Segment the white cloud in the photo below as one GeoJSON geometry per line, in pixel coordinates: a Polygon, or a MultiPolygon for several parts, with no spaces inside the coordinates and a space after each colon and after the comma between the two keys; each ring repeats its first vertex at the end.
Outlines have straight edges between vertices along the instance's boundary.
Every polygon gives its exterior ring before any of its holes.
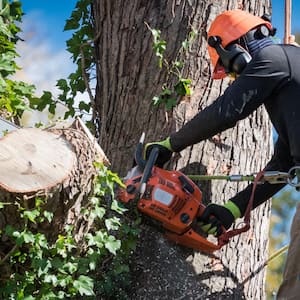
{"type": "MultiPolygon", "coordinates": [[[[62,78],[67,78],[68,75],[76,69],[71,59],[71,54],[65,50],[65,41],[58,40],[53,46],[52,42],[47,37],[47,24],[41,20],[39,12],[32,12],[25,16],[21,25],[23,32],[21,36],[24,41],[19,41],[17,45],[17,51],[20,56],[17,60],[17,64],[22,68],[16,74],[13,78],[35,85],[36,89],[36,95],[41,96],[44,91],[50,91],[54,97],[57,97],[59,92],[56,86],[56,81],[62,78]],[[63,46],[58,47],[59,43],[63,46]]],[[[41,122],[44,124],[49,124],[49,112],[45,110],[42,112],[35,111],[25,112],[21,121],[23,126],[30,127],[37,123],[41,122]]],[[[57,115],[55,119],[63,116],[67,109],[63,105],[59,105],[57,111],[57,115]]]]}
{"type": "Polygon", "coordinates": [[[22,69],[15,74],[17,79],[33,84],[37,87],[37,95],[41,95],[44,90],[50,91],[55,95],[57,94],[56,81],[61,78],[66,78],[75,68],[75,67],[71,59],[71,54],[65,50],[65,41],[57,40],[55,45],[51,44],[52,41],[47,39],[47,24],[40,19],[38,12],[32,12],[24,17],[23,22],[21,26],[23,31],[22,35],[21,35],[24,41],[19,41],[17,45],[17,51],[20,56],[17,60],[17,63],[22,69]],[[61,43],[61,47],[57,46],[61,43]]]}

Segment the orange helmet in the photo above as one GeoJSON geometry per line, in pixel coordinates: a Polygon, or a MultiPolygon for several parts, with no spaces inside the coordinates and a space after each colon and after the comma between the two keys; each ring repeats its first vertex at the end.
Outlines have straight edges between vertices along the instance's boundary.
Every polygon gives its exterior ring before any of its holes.
{"type": "MultiPolygon", "coordinates": [[[[208,32],[208,38],[211,36],[219,36],[222,41],[221,45],[225,48],[227,46],[232,42],[238,39],[244,35],[251,30],[260,25],[266,25],[272,31],[272,27],[271,23],[259,17],[253,15],[247,12],[242,10],[237,9],[233,10],[226,11],[216,17],[212,23],[208,32]]],[[[213,68],[213,79],[221,79],[226,77],[225,69],[218,64],[219,56],[214,48],[208,45],[208,50],[211,61],[213,68]]]]}

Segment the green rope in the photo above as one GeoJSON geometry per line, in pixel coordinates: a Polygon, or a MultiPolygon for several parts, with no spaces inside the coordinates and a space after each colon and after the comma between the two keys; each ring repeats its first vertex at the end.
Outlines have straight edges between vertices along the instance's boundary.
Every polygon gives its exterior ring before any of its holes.
{"type": "Polygon", "coordinates": [[[266,261],[264,265],[267,265],[268,264],[273,260],[278,257],[282,254],[288,250],[289,246],[289,244],[288,244],[284,246],[275,252],[271,255],[270,256],[266,261]]]}
{"type": "Polygon", "coordinates": [[[199,181],[219,180],[236,181],[253,181],[255,180],[255,176],[253,175],[185,175],[192,180],[199,181]]]}

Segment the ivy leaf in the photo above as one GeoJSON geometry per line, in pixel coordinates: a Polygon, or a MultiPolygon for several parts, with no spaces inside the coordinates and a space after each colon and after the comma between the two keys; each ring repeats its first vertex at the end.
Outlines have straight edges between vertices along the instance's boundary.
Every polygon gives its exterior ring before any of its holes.
{"type": "Polygon", "coordinates": [[[31,210],[33,211],[24,211],[23,215],[24,217],[25,218],[32,222],[32,223],[36,223],[36,218],[40,215],[40,211],[36,210],[31,210]]]}
{"type": "Polygon", "coordinates": [[[158,106],[161,102],[161,98],[157,96],[155,96],[152,98],[153,104],[154,106],[158,106]]]}
{"type": "Polygon", "coordinates": [[[175,90],[178,95],[183,96],[189,96],[191,93],[190,88],[191,80],[189,79],[184,79],[182,77],[174,87],[175,90]]]}
{"type": "Polygon", "coordinates": [[[106,219],[105,222],[106,228],[109,230],[118,230],[121,225],[120,220],[119,218],[113,217],[114,218],[106,219]]]}
{"type": "Polygon", "coordinates": [[[53,215],[53,213],[48,211],[44,211],[43,214],[44,216],[48,221],[50,224],[53,218],[54,213],[53,215]]]}
{"type": "Polygon", "coordinates": [[[43,95],[41,97],[39,102],[37,106],[37,108],[39,111],[43,111],[46,107],[48,105],[52,103],[52,93],[48,91],[44,91],[43,95]]]}
{"type": "Polygon", "coordinates": [[[94,286],[94,284],[92,278],[88,277],[89,276],[80,275],[78,279],[74,281],[73,285],[79,292],[82,297],[84,295],[89,296],[93,296],[95,295],[93,290],[94,286]]]}
{"type": "Polygon", "coordinates": [[[0,56],[0,69],[1,71],[5,71],[10,73],[14,73],[16,68],[15,69],[15,64],[13,63],[12,62],[15,57],[15,54],[12,52],[5,52],[7,53],[2,53],[0,56]]]}
{"type": "Polygon", "coordinates": [[[91,105],[83,101],[82,100],[79,104],[79,108],[82,112],[83,111],[89,112],[90,111],[91,105]]]}
{"type": "Polygon", "coordinates": [[[129,272],[129,268],[128,265],[123,264],[119,264],[121,265],[116,266],[114,270],[115,274],[120,275],[122,273],[127,273],[129,272]]]}
{"type": "Polygon", "coordinates": [[[72,18],[70,20],[69,18],[66,22],[64,29],[64,31],[73,30],[78,29],[80,25],[77,21],[72,18]]]}
{"type": "Polygon", "coordinates": [[[129,210],[127,209],[123,207],[122,207],[120,203],[114,199],[111,206],[111,209],[116,212],[120,214],[122,214],[127,211],[129,210]]]}
{"type": "Polygon", "coordinates": [[[91,217],[94,219],[98,218],[101,219],[104,217],[106,211],[105,210],[103,207],[100,207],[96,206],[91,212],[91,217]]]}
{"type": "Polygon", "coordinates": [[[36,298],[30,295],[29,296],[25,296],[24,298],[21,299],[28,300],[36,300],[36,298]]]}
{"type": "Polygon", "coordinates": [[[24,232],[22,235],[25,243],[33,243],[35,239],[33,234],[30,232],[24,232]]]}
{"type": "Polygon", "coordinates": [[[57,286],[57,276],[50,274],[46,274],[43,280],[45,283],[49,283],[53,285],[54,287],[57,286]]]}
{"type": "Polygon", "coordinates": [[[105,243],[105,248],[109,250],[109,252],[115,255],[116,255],[116,251],[120,249],[121,245],[121,241],[119,240],[115,240],[117,239],[113,236],[109,236],[106,242],[105,243]]]}
{"type": "Polygon", "coordinates": [[[67,93],[69,90],[68,84],[66,80],[67,79],[60,79],[59,81],[58,79],[56,86],[65,93],[67,93]]]}
{"type": "Polygon", "coordinates": [[[54,115],[55,114],[56,104],[57,103],[52,102],[51,104],[50,102],[49,109],[48,108],[49,112],[53,114],[54,115]]]}
{"type": "Polygon", "coordinates": [[[174,98],[169,98],[166,102],[166,109],[169,110],[176,106],[177,102],[178,101],[174,98]]]}
{"type": "Polygon", "coordinates": [[[8,27],[4,22],[2,17],[0,17],[0,30],[1,34],[7,35],[6,36],[11,38],[12,36],[11,32],[9,31],[8,27]]]}

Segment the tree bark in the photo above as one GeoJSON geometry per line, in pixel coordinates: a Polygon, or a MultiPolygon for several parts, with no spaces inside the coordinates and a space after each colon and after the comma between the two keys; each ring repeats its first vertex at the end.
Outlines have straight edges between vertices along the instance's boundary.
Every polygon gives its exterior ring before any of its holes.
{"type": "MultiPolygon", "coordinates": [[[[226,80],[213,82],[210,77],[211,73],[206,41],[208,27],[216,15],[226,9],[241,8],[258,15],[269,12],[271,2],[267,0],[253,1],[198,1],[194,0],[164,1],[95,0],[93,6],[95,25],[95,34],[98,38],[95,45],[98,64],[96,104],[101,128],[99,133],[102,147],[111,159],[112,169],[123,176],[131,166],[135,147],[142,131],[146,132],[147,141],[159,140],[166,137],[170,132],[179,128],[197,113],[216,99],[230,83],[226,80]],[[158,67],[158,62],[152,48],[152,37],[146,23],[152,28],[161,30],[163,39],[167,41],[166,59],[170,60],[176,57],[183,42],[193,27],[198,30],[198,35],[186,54],[180,58],[185,62],[184,77],[192,79],[193,92],[191,97],[182,99],[174,110],[166,112],[164,108],[154,108],[151,102],[152,97],[158,94],[163,83],[174,84],[165,70],[158,67]]],[[[251,228],[248,232],[237,237],[212,257],[176,245],[164,239],[162,235],[152,228],[144,225],[137,250],[132,260],[132,275],[133,279],[131,299],[265,299],[264,289],[265,271],[261,266],[267,257],[270,203],[261,206],[252,213],[251,228]]],[[[180,170],[187,174],[247,174],[256,172],[263,168],[271,153],[271,127],[264,108],[260,108],[248,118],[238,123],[236,127],[182,151],[181,156],[172,162],[171,168],[180,170]]],[[[241,183],[227,183],[219,181],[213,181],[209,183],[198,182],[203,194],[204,202],[223,203],[246,185],[241,183]]]]}
{"type": "MultiPolygon", "coordinates": [[[[17,229],[23,228],[25,222],[20,216],[19,206],[27,210],[34,209],[36,196],[47,200],[43,208],[55,215],[50,223],[46,221],[37,229],[46,235],[49,241],[55,241],[59,233],[63,232],[65,225],[74,225],[75,241],[83,241],[84,236],[91,225],[81,213],[81,208],[86,205],[93,189],[93,179],[96,174],[95,161],[101,161],[108,163],[107,159],[92,139],[86,135],[86,129],[78,118],[70,128],[53,128],[46,130],[31,128],[14,130],[0,140],[0,166],[1,170],[0,185],[1,202],[5,205],[0,211],[0,229],[3,233],[6,226],[10,225],[17,229]]],[[[12,247],[10,241],[4,233],[1,237],[0,254],[2,260],[12,247]]],[[[32,223],[32,231],[36,229],[32,223]]]]}

